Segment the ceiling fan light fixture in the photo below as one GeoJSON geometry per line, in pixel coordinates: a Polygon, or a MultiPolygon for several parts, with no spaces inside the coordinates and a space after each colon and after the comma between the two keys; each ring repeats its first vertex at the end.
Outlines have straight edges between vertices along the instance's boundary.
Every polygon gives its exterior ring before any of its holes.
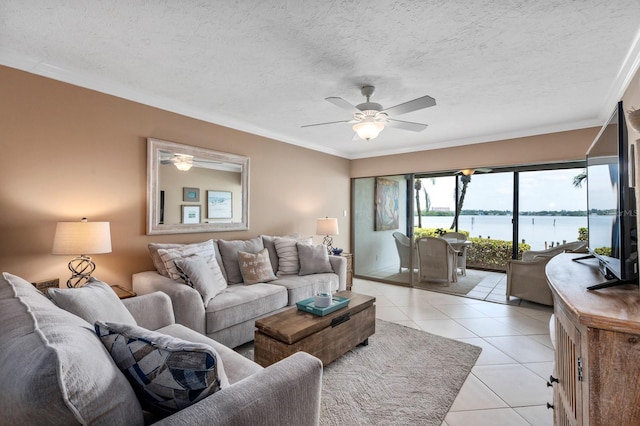
{"type": "Polygon", "coordinates": [[[377,137],[384,128],[384,123],[371,120],[367,120],[354,124],[353,129],[358,135],[362,139],[368,141],[377,137]]]}
{"type": "Polygon", "coordinates": [[[178,170],[183,171],[188,171],[193,165],[192,163],[188,162],[176,162],[175,165],[178,170]]]}
{"type": "Polygon", "coordinates": [[[176,153],[174,156],[173,162],[177,169],[181,171],[186,171],[190,170],[193,165],[193,156],[186,154],[180,154],[176,153]]]}
{"type": "Polygon", "coordinates": [[[460,171],[463,175],[468,176],[474,174],[475,170],[476,169],[464,169],[460,171]]]}

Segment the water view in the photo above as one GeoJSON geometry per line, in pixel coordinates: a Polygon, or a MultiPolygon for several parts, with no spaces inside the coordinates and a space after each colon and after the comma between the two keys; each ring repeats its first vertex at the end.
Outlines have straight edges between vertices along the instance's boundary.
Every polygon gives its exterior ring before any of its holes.
{"type": "MultiPolygon", "coordinates": [[[[549,248],[552,242],[556,244],[564,241],[568,242],[578,240],[578,228],[587,227],[587,216],[520,216],[519,241],[524,240],[534,250],[545,249],[545,242],[549,248]]],[[[512,241],[512,229],[511,216],[501,215],[460,215],[459,220],[459,230],[469,231],[471,237],[478,237],[512,241]]],[[[599,216],[592,222],[590,231],[597,240],[607,239],[610,234],[610,229],[612,222],[612,216],[599,216]]],[[[422,216],[422,224],[423,228],[440,228],[449,229],[453,220],[453,216],[422,216]]]]}

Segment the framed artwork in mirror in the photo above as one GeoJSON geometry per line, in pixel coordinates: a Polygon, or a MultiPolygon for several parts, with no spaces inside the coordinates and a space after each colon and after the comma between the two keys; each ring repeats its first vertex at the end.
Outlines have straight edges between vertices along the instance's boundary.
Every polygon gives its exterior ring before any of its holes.
{"type": "Polygon", "coordinates": [[[200,189],[198,188],[183,187],[183,202],[199,202],[200,200],[200,189]]]}
{"type": "Polygon", "coordinates": [[[183,224],[199,224],[201,220],[200,219],[201,206],[197,205],[182,205],[181,207],[182,211],[181,215],[183,224]]]}
{"type": "Polygon", "coordinates": [[[232,218],[233,200],[231,191],[225,191],[207,190],[207,218],[212,219],[228,219],[232,218]]]}

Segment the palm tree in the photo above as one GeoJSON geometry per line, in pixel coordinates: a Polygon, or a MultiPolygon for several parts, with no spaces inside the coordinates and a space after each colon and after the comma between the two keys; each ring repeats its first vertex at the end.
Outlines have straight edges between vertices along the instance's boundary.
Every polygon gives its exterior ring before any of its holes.
{"type": "Polygon", "coordinates": [[[587,174],[586,169],[583,169],[578,175],[574,176],[573,180],[573,184],[575,188],[580,188],[582,187],[582,183],[587,180],[587,174]]]}
{"type": "Polygon", "coordinates": [[[420,201],[419,192],[421,188],[422,190],[422,184],[420,179],[415,179],[414,186],[416,203],[416,207],[418,214],[418,227],[422,229],[422,225],[421,218],[422,214],[420,206],[420,201]]]}
{"type": "Polygon", "coordinates": [[[471,175],[464,175],[464,174],[460,176],[460,180],[462,183],[462,188],[460,192],[460,195],[458,199],[458,204],[455,213],[454,220],[450,228],[450,229],[454,229],[457,222],[464,203],[465,195],[466,195],[467,187],[471,180],[471,175]]]}

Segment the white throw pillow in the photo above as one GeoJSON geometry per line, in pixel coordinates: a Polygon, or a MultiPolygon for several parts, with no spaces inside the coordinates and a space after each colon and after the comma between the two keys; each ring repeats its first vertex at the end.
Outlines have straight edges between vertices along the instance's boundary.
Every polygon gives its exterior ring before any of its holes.
{"type": "Polygon", "coordinates": [[[223,276],[219,266],[217,262],[208,262],[200,256],[196,255],[176,260],[175,265],[185,283],[197,290],[201,294],[205,309],[211,300],[227,288],[227,283],[223,276]]]}
{"type": "Polygon", "coordinates": [[[275,237],[275,247],[279,258],[277,276],[286,275],[298,275],[300,267],[299,261],[298,250],[296,245],[297,243],[311,245],[312,243],[312,238],[294,239],[283,237],[275,237]]]}

